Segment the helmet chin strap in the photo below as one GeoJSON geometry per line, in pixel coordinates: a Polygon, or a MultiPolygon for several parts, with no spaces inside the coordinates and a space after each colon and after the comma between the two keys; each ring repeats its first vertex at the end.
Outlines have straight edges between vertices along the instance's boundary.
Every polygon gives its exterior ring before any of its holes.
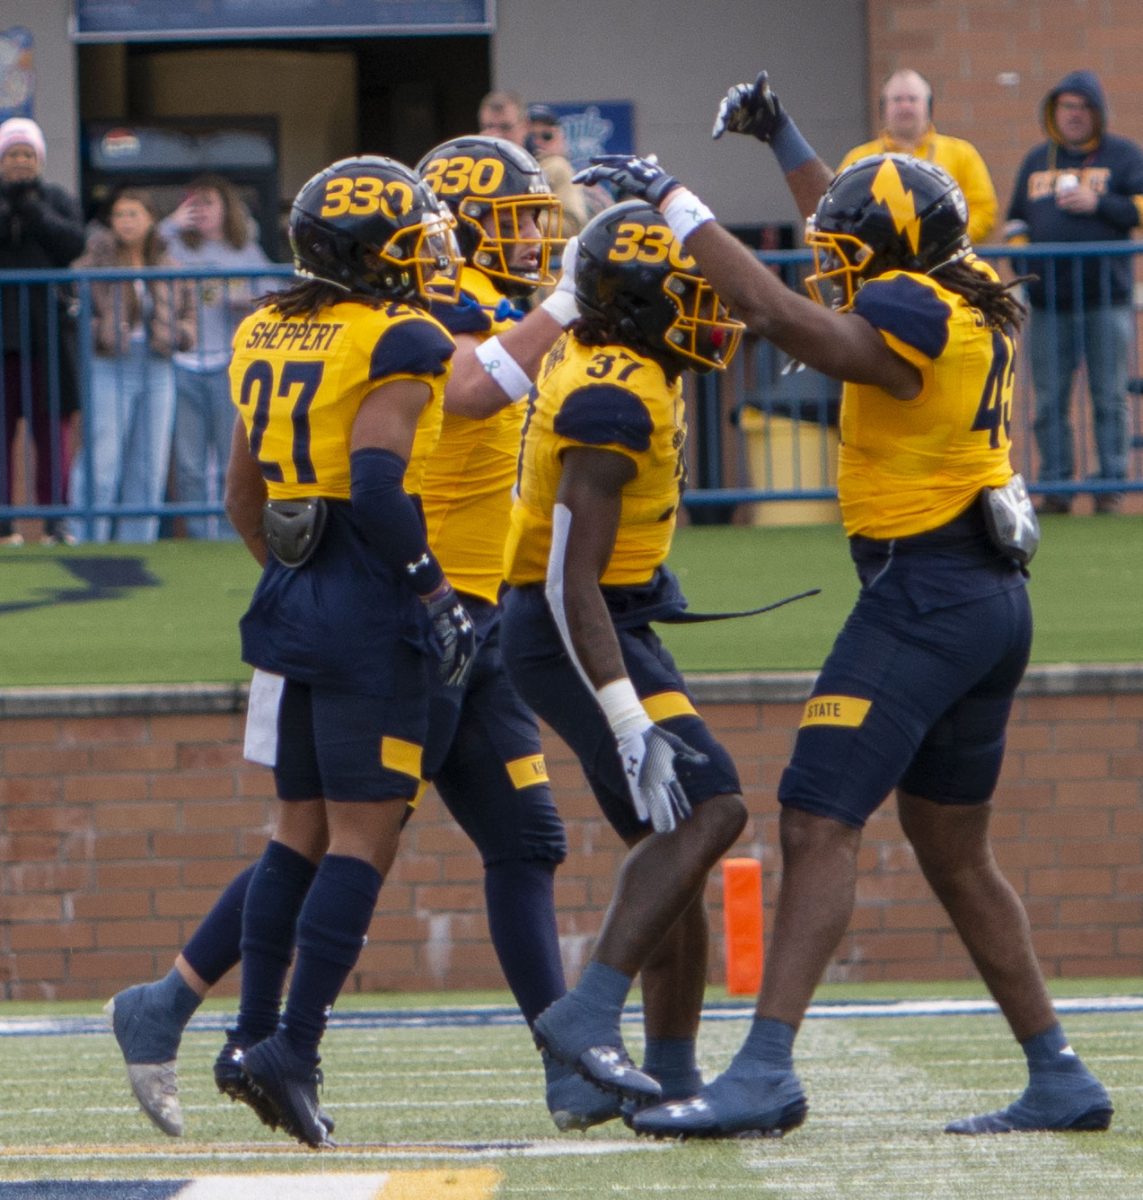
{"type": "Polygon", "coordinates": [[[971,245],[967,244],[959,247],[948,257],[944,259],[939,263],[927,269],[924,273],[930,276],[942,268],[953,264],[962,260],[972,253],[972,249],[971,245]]]}
{"type": "Polygon", "coordinates": [[[295,261],[295,274],[308,279],[327,284],[345,292],[350,293],[354,290],[340,281],[321,275],[307,268],[301,266],[295,261]]]}

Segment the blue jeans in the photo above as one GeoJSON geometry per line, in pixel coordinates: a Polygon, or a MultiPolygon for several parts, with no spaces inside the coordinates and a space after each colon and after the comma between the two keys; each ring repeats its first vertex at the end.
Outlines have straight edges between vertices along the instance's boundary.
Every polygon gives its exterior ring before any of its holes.
{"type": "MultiPolygon", "coordinates": [[[[174,405],[173,369],[169,359],[151,354],[144,343],[133,343],[121,358],[93,358],[89,407],[84,414],[84,445],[77,457],[71,480],[71,503],[85,507],[89,500],[88,463],[91,467],[90,498],[95,507],[123,506],[156,507],[164,501],[169,467],[174,405]]],[[[104,542],[111,539],[113,524],[115,540],[125,542],[151,542],[158,536],[158,515],[113,518],[105,516],[95,518],[90,540],[104,542]]],[[[81,520],[77,534],[87,537],[86,522],[81,520]]]]}
{"type": "MultiPolygon", "coordinates": [[[[175,495],[179,502],[216,503],[222,500],[236,411],[230,399],[228,366],[208,371],[194,371],[175,365],[176,397],[173,444],[175,495]]],[[[237,536],[225,517],[198,516],[185,518],[186,533],[193,538],[231,539],[237,536]]]]}
{"type": "Polygon", "coordinates": [[[1074,438],[1070,422],[1069,405],[1074,375],[1081,362],[1085,362],[1093,410],[1093,428],[1101,480],[1114,481],[1126,478],[1128,444],[1126,387],[1134,335],[1133,315],[1130,306],[1106,307],[1070,312],[1034,309],[1029,325],[1027,341],[1036,397],[1034,430],[1041,461],[1040,481],[1068,481],[1075,473],[1074,438]]]}

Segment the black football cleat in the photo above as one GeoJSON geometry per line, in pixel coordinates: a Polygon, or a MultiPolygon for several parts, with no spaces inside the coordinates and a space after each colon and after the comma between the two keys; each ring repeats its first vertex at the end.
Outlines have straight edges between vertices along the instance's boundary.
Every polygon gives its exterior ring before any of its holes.
{"type": "Polygon", "coordinates": [[[228,1039],[215,1061],[213,1069],[215,1082],[219,1092],[236,1102],[242,1102],[252,1109],[260,1121],[272,1130],[276,1130],[279,1125],[276,1111],[268,1101],[250,1085],[243,1070],[244,1048],[235,1041],[228,1039]]]}
{"type": "Polygon", "coordinates": [[[320,1149],[334,1147],[322,1118],[317,1092],[323,1078],[316,1062],[308,1062],[297,1055],[283,1036],[278,1033],[248,1049],[242,1054],[241,1067],[247,1083],[260,1104],[265,1103],[272,1112],[275,1123],[270,1128],[279,1127],[305,1145],[320,1149]]]}
{"type": "MultiPolygon", "coordinates": [[[[243,1047],[230,1037],[216,1060],[214,1066],[214,1077],[218,1090],[233,1101],[241,1101],[253,1109],[263,1123],[273,1130],[278,1127],[276,1113],[263,1098],[255,1094],[242,1069],[243,1047]]],[[[329,1135],[333,1133],[335,1126],[334,1118],[323,1108],[319,1107],[318,1118],[329,1135]]]]}

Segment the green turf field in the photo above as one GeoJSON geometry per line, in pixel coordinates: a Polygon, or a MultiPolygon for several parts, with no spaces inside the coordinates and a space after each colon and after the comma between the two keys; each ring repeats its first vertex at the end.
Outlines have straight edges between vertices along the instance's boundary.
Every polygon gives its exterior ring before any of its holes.
{"type": "MultiPolygon", "coordinates": [[[[107,1032],[14,1037],[12,1015],[26,1009],[0,1005],[0,1072],[5,1081],[0,1181],[186,1178],[216,1175],[312,1175],[316,1196],[337,1195],[338,1175],[385,1172],[401,1200],[564,1197],[677,1198],[795,1197],[816,1200],[1136,1200],[1143,1190],[1143,1011],[1072,1013],[1064,1019],[1074,1045],[1107,1084],[1118,1112],[1107,1134],[954,1138],[941,1132],[948,1118],[1005,1104],[1024,1086],[1022,1058],[997,1015],[821,1017],[811,1014],[798,1038],[798,1067],[811,1104],[807,1124],[781,1140],[660,1143],[637,1139],[618,1122],[581,1134],[557,1134],[542,1103],[540,1064],[523,1025],[334,1029],[326,1038],[324,1103],[336,1119],[340,1150],[317,1154],[263,1128],[250,1112],[215,1093],[209,1070],[223,1035],[192,1030],[185,1036],[179,1063],[188,1136],[168,1140],[142,1117],[129,1093],[116,1047],[107,1032]]],[[[708,1075],[723,1068],[745,1033],[748,1008],[742,1001],[730,1012],[712,1010],[700,1037],[700,1061],[708,1075]]],[[[821,999],[892,999],[899,995],[980,996],[970,984],[904,988],[866,986],[823,990],[821,999]]],[[[1056,996],[1128,994],[1143,982],[1056,983],[1056,996]]],[[[339,1006],[347,1011],[394,1006],[393,999],[354,996],[339,1006]]],[[[0,1196],[84,1197],[79,1191],[9,1192],[0,1182],[0,1196]]],[[[640,1026],[634,1018],[624,1024],[629,1046],[638,1054],[640,1026]]]]}
{"type": "MultiPolygon", "coordinates": [[[[236,544],[165,542],[152,546],[0,549],[0,687],[82,684],[234,682],[248,676],[239,658],[236,624],[258,575],[245,549],[236,544]]],[[[738,609],[818,586],[823,594],[759,618],[686,627],[661,627],[685,671],[810,670],[818,667],[857,591],[840,527],[767,528],[715,526],[681,528],[671,559],[695,610],[738,609]]],[[[1136,662],[1143,658],[1143,515],[1113,518],[1048,518],[1031,582],[1037,621],[1034,662],[1136,662]]]]}

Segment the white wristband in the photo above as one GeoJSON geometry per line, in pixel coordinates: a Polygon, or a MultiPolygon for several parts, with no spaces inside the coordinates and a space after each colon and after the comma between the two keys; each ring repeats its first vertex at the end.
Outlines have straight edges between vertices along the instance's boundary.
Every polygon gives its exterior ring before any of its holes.
{"type": "Polygon", "coordinates": [[[681,244],[699,226],[715,219],[713,212],[692,192],[684,188],[674,191],[661,212],[677,241],[681,244]]]}
{"type": "Polygon", "coordinates": [[[641,730],[649,727],[652,723],[641,703],[637,694],[629,678],[623,677],[606,684],[596,690],[596,697],[613,732],[617,738],[632,730],[641,730]]]}
{"type": "Polygon", "coordinates": [[[485,371],[511,400],[515,401],[525,396],[531,390],[532,380],[503,346],[498,336],[493,336],[480,344],[475,351],[476,358],[480,361],[485,371]]]}
{"type": "Polygon", "coordinates": [[[579,317],[580,313],[574,294],[566,290],[557,290],[547,297],[540,303],[539,307],[545,310],[563,328],[579,317]]]}

